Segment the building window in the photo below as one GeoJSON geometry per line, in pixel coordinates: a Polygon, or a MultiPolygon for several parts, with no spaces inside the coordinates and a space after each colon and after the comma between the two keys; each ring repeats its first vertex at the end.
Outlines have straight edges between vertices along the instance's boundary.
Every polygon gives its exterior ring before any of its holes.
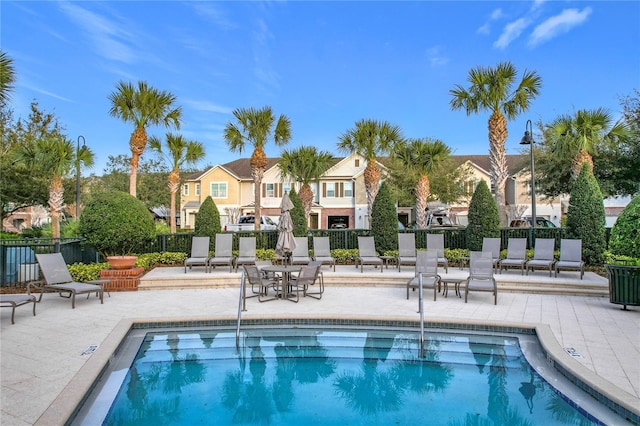
{"type": "Polygon", "coordinates": [[[473,181],[474,180],[464,181],[464,193],[468,195],[472,195],[475,191],[477,184],[477,182],[473,181]]]}
{"type": "Polygon", "coordinates": [[[353,197],[353,182],[345,182],[344,185],[344,192],[343,196],[346,198],[350,198],[353,197]]]}
{"type": "Polygon", "coordinates": [[[265,186],[265,197],[275,198],[275,184],[273,183],[266,183],[265,186]]]}
{"type": "Polygon", "coordinates": [[[189,194],[189,186],[188,184],[184,184],[183,187],[183,194],[184,196],[188,196],[189,194]]]}
{"type": "Polygon", "coordinates": [[[200,190],[201,188],[200,183],[196,183],[195,186],[195,195],[198,196],[200,195],[200,190]]]}
{"type": "Polygon", "coordinates": [[[212,198],[227,198],[227,183],[225,182],[215,182],[211,183],[211,189],[210,194],[212,198]]]}
{"type": "Polygon", "coordinates": [[[330,198],[332,198],[336,196],[335,193],[335,183],[333,182],[327,182],[326,185],[326,192],[325,197],[330,198]]]}
{"type": "Polygon", "coordinates": [[[283,184],[283,194],[289,194],[291,189],[291,184],[290,182],[286,182],[284,183],[283,184]]]}
{"type": "Polygon", "coordinates": [[[355,166],[356,168],[360,166],[360,160],[356,158],[355,161],[355,166]]]}

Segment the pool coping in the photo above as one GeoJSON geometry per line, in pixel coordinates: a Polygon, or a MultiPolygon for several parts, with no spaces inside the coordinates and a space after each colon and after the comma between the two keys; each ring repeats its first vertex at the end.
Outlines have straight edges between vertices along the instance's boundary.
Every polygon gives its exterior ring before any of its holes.
{"type": "MultiPolygon", "coordinates": [[[[559,343],[549,325],[490,321],[479,321],[443,319],[434,318],[424,321],[426,329],[438,328],[455,330],[486,331],[526,334],[535,334],[544,352],[544,356],[551,367],[555,368],[575,385],[606,406],[623,419],[635,424],[640,425],[640,409],[637,405],[637,399],[623,390],[612,384],[570,357],[559,343]]],[[[127,318],[120,320],[100,346],[74,376],[35,423],[35,425],[59,424],[62,418],[67,424],[96,383],[120,348],[129,332],[135,328],[194,327],[208,325],[235,326],[238,317],[226,315],[201,317],[174,317],[149,319],[141,318],[127,318]]],[[[364,315],[314,316],[306,316],[281,314],[256,317],[247,316],[242,323],[254,325],[272,321],[283,321],[292,325],[318,324],[325,325],[355,325],[358,321],[373,326],[405,326],[412,323],[414,327],[419,327],[419,321],[401,317],[388,316],[384,318],[364,315]]]]}

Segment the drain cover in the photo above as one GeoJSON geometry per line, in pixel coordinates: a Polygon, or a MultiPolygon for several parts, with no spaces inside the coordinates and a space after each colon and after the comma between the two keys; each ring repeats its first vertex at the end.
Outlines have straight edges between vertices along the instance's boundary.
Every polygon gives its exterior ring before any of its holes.
{"type": "Polygon", "coordinates": [[[576,349],[571,347],[568,347],[564,349],[571,357],[578,358],[584,358],[576,349]]]}
{"type": "Polygon", "coordinates": [[[83,355],[90,355],[94,353],[97,350],[99,346],[97,345],[90,345],[80,354],[83,355]]]}

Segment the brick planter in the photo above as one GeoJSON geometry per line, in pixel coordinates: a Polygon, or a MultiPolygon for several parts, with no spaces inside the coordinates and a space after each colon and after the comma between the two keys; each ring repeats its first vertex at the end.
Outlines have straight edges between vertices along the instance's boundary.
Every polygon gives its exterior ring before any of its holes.
{"type": "Polygon", "coordinates": [[[137,291],[140,278],[144,275],[144,268],[140,267],[136,268],[120,270],[107,269],[100,271],[100,279],[105,280],[109,280],[109,283],[105,285],[105,291],[113,292],[122,291],[137,291]]]}

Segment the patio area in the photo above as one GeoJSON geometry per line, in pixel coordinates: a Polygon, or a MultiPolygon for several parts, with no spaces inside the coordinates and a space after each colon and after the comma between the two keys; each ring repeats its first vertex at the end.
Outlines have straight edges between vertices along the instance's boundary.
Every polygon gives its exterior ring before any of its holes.
{"type": "MultiPolygon", "coordinates": [[[[82,392],[74,378],[92,357],[108,358],[112,351],[113,334],[123,320],[142,319],[176,320],[218,318],[237,318],[239,273],[238,274],[222,279],[225,284],[206,288],[188,288],[182,284],[173,289],[130,292],[112,292],[102,305],[95,299],[78,298],[75,310],[70,307],[70,300],[47,293],[37,308],[37,316],[33,317],[29,308],[17,308],[15,325],[10,324],[10,309],[1,310],[1,425],[57,424],[64,421],[64,414],[49,409],[63,391],[67,395],[82,392]],[[98,346],[94,353],[90,349],[93,345],[98,346]]],[[[640,408],[640,311],[637,307],[625,312],[617,305],[610,304],[608,298],[504,291],[499,293],[497,306],[493,306],[491,294],[485,293],[471,293],[467,305],[451,291],[446,299],[440,294],[436,302],[424,297],[425,319],[431,321],[507,324],[547,325],[569,362],[577,362],[628,403],[640,408]]],[[[394,318],[418,320],[416,292],[407,301],[405,287],[396,283],[374,285],[378,279],[399,274],[390,269],[382,274],[373,268],[362,274],[352,266],[341,273],[370,285],[361,285],[347,278],[349,285],[339,285],[329,268],[323,268],[325,279],[330,281],[321,301],[303,297],[298,304],[284,301],[260,303],[255,298],[247,300],[247,311],[243,313],[243,318],[291,317],[394,318]]],[[[192,271],[185,274],[183,268],[180,277],[212,279],[217,275],[223,276],[222,270],[208,274],[192,271]]],[[[174,268],[155,268],[154,275],[175,274],[174,268]]],[[[178,280],[177,273],[168,280],[178,280]]]]}

